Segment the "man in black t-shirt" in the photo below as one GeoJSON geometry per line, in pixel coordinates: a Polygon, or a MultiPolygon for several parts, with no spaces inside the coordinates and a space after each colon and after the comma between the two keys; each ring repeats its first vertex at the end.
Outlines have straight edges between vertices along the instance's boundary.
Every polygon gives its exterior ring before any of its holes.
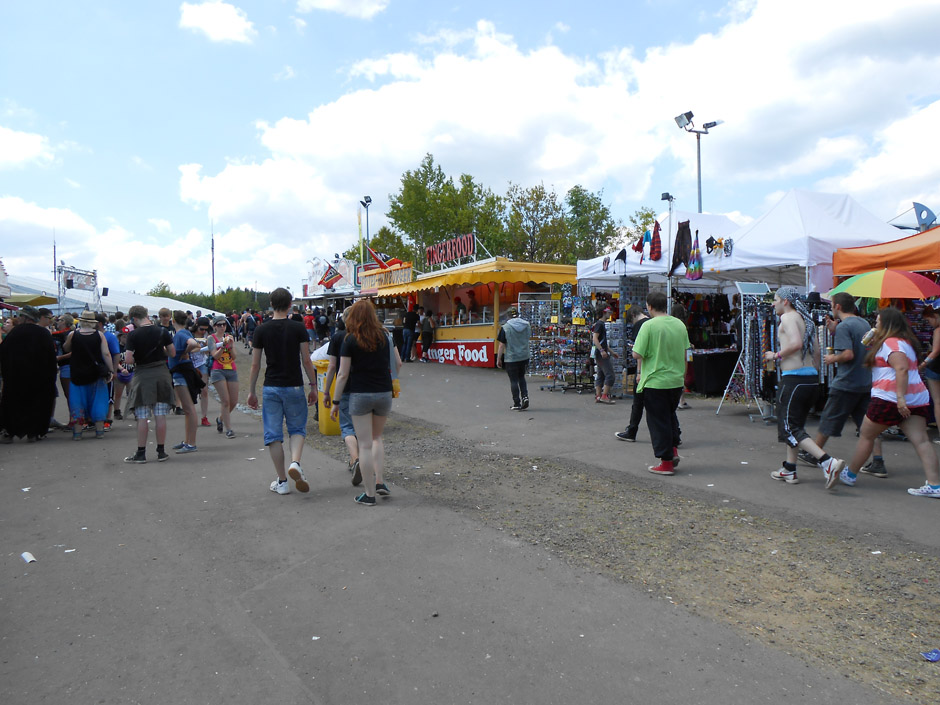
{"type": "Polygon", "coordinates": [[[126,336],[126,362],[134,364],[135,368],[127,394],[127,403],[134,411],[137,422],[137,449],[135,454],[125,458],[125,462],[141,464],[146,462],[146,442],[148,431],[148,420],[153,416],[157,446],[157,460],[161,462],[169,459],[164,447],[167,430],[166,416],[176,403],[171,374],[167,365],[168,357],[175,354],[172,335],[161,326],[152,322],[145,307],[137,305],[130,308],[129,317],[134,329],[126,336]]]}
{"type": "Polygon", "coordinates": [[[288,290],[279,287],[269,295],[274,312],[273,318],[258,327],[252,337],[253,352],[249,386],[250,390],[247,402],[250,408],[257,409],[256,385],[260,370],[262,350],[267,361],[262,392],[262,415],[265,445],[268,449],[278,477],[269,488],[279,494],[288,494],[290,490],[287,480],[288,473],[299,492],[309,492],[309,487],[300,464],[306,431],[308,405],[315,403],[317,397],[316,384],[316,373],[310,358],[308,337],[304,325],[289,318],[292,296],[288,290]],[[292,461],[286,475],[284,468],[283,430],[286,421],[292,461]],[[305,398],[301,364],[306,372],[311,388],[305,398]]]}
{"type": "Polygon", "coordinates": [[[403,321],[403,344],[400,356],[403,363],[411,362],[412,351],[414,347],[415,339],[415,331],[420,319],[420,315],[417,309],[406,312],[403,321]]]}
{"type": "MultiPolygon", "coordinates": [[[[630,420],[624,431],[614,434],[618,439],[628,442],[635,442],[638,428],[643,416],[644,393],[635,389],[634,394],[630,420]]],[[[633,305],[627,312],[625,316],[626,323],[632,326],[632,335],[634,342],[642,326],[649,318],[645,313],[642,305],[633,305]]],[[[635,377],[635,388],[639,385],[642,361],[637,360],[637,371],[635,377]]]]}

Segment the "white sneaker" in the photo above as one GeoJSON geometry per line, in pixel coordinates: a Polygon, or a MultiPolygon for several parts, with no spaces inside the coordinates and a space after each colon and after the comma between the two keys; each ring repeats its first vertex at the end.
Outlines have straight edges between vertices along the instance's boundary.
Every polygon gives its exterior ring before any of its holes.
{"type": "Polygon", "coordinates": [[[841,473],[845,466],[845,461],[837,458],[830,458],[829,460],[819,464],[819,467],[823,470],[827,489],[833,488],[837,483],[841,473]]]}
{"type": "Polygon", "coordinates": [[[270,490],[279,494],[284,495],[289,494],[291,490],[288,482],[286,481],[282,483],[276,478],[270,485],[270,490]]]}
{"type": "Polygon", "coordinates": [[[940,498],[940,488],[933,487],[928,484],[926,484],[919,488],[911,488],[907,490],[910,495],[936,498],[940,498]]]}
{"type": "Polygon", "coordinates": [[[297,491],[303,493],[309,492],[310,487],[306,480],[306,479],[299,462],[293,461],[289,467],[288,474],[290,478],[294,480],[297,491]]]}

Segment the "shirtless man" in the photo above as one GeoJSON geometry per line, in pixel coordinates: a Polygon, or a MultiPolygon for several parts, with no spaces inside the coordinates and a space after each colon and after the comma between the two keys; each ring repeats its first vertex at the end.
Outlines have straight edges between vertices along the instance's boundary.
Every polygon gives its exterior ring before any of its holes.
{"type": "Polygon", "coordinates": [[[799,450],[804,450],[816,459],[823,471],[827,489],[835,485],[845,464],[843,460],[832,458],[811,439],[804,428],[805,421],[817,398],[819,390],[817,364],[819,357],[815,344],[815,326],[794,287],[782,287],[774,294],[774,312],[781,318],[778,330],[779,347],[777,352],[770,351],[764,354],[765,363],[776,360],[781,371],[781,378],[777,401],[778,439],[787,445],[786,458],[780,469],[772,472],[770,477],[790,484],[797,484],[796,462],[799,450]]]}

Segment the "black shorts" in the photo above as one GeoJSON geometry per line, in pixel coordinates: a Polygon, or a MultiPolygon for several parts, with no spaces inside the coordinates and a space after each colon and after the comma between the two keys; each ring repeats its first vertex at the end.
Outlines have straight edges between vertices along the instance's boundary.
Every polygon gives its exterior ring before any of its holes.
{"type": "Polygon", "coordinates": [[[846,420],[851,417],[859,429],[865,417],[871,396],[869,391],[858,392],[836,389],[830,389],[829,395],[819,423],[819,433],[829,437],[840,437],[846,420]]]}
{"type": "Polygon", "coordinates": [[[777,403],[778,440],[794,448],[798,446],[801,441],[809,437],[804,428],[806,418],[816,402],[819,391],[818,375],[782,375],[778,392],[777,403]]]}

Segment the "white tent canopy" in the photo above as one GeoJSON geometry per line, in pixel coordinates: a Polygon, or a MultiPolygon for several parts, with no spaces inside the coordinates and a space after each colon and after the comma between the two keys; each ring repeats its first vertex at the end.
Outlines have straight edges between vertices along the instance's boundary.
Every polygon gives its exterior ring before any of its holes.
{"type": "MultiPolygon", "coordinates": [[[[657,219],[661,226],[662,256],[657,262],[650,259],[649,246],[645,247],[643,262],[640,262],[641,254],[626,247],[626,262],[616,260],[617,251],[588,260],[578,260],[577,265],[577,276],[579,283],[597,287],[615,287],[621,275],[634,276],[652,275],[651,281],[657,280],[657,275],[663,281],[671,265],[673,244],[679,222],[689,221],[693,236],[698,231],[700,248],[706,261],[714,255],[705,255],[706,249],[705,243],[709,237],[722,238],[739,229],[739,225],[725,215],[704,214],[674,211],[670,220],[666,213],[657,219]]],[[[674,277],[684,277],[685,267],[680,264],[676,270],[674,277]]],[[[682,286],[693,286],[697,283],[682,279],[682,286]]],[[[705,286],[715,289],[715,282],[707,282],[705,286]]]]}
{"type": "Polygon", "coordinates": [[[802,190],[791,190],[762,217],[730,234],[734,242],[732,255],[715,264],[704,255],[704,277],[720,276],[738,281],[765,281],[769,283],[806,285],[809,290],[828,291],[832,285],[832,254],[839,248],[883,243],[898,239],[902,234],[895,228],[880,220],[848,195],[818,193],[802,190]]]}
{"type": "MultiPolygon", "coordinates": [[[[628,248],[626,265],[614,261],[616,253],[578,262],[578,278],[593,286],[611,285],[622,275],[666,274],[671,263],[671,253],[678,223],[688,218],[693,233],[699,229],[699,243],[703,260],[703,280],[765,282],[774,287],[786,284],[804,286],[809,290],[829,291],[832,284],[832,254],[839,248],[883,243],[898,239],[901,235],[897,229],[880,220],[847,195],[818,193],[802,190],[791,190],[762,217],[741,228],[725,217],[674,212],[672,226],[663,228],[663,255],[660,261],[639,263],[639,255],[628,248]],[[707,255],[705,242],[709,236],[734,240],[730,257],[718,250],[707,255]]],[[[674,276],[683,277],[685,268],[680,265],[674,276]]],[[[679,280],[683,287],[693,283],[679,280]]]]}
{"type": "MultiPolygon", "coordinates": [[[[195,312],[199,307],[185,302],[163,297],[157,297],[131,292],[124,292],[110,289],[107,297],[101,297],[102,312],[109,313],[120,311],[126,313],[131,306],[139,304],[146,307],[151,315],[155,315],[160,308],[165,307],[171,310],[191,310],[195,312]]],[[[8,280],[12,290],[16,293],[43,294],[54,297],[58,296],[57,284],[54,280],[29,277],[9,276],[8,280]]],[[[92,309],[95,307],[94,292],[69,288],[63,301],[48,307],[55,311],[80,311],[86,308],[92,309]]],[[[218,312],[207,309],[201,309],[206,316],[218,315],[218,312]]]]}

